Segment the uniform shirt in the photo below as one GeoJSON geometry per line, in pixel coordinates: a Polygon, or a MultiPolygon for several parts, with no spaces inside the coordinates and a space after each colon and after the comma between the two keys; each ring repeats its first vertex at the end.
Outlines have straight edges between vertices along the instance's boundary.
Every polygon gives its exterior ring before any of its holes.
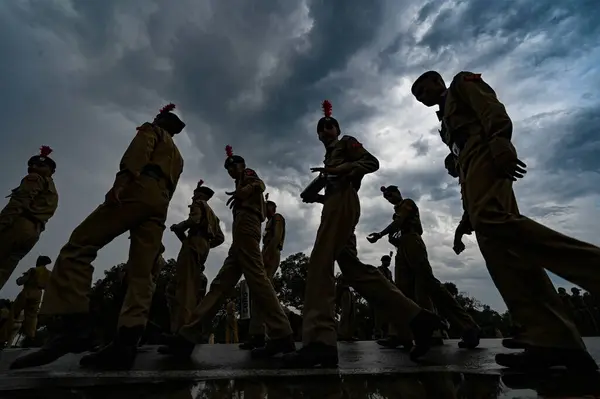
{"type": "Polygon", "coordinates": [[[256,172],[252,169],[247,168],[243,172],[242,177],[238,180],[236,180],[236,189],[237,195],[233,209],[233,214],[234,216],[240,212],[248,211],[258,215],[262,223],[265,219],[266,212],[264,195],[263,194],[266,188],[265,184],[258,176],[256,172]]]}
{"type": "Polygon", "coordinates": [[[263,237],[263,249],[278,249],[280,252],[283,248],[285,237],[285,220],[281,214],[275,213],[271,218],[267,220],[263,237]]]}
{"type": "Polygon", "coordinates": [[[214,248],[220,245],[224,242],[224,235],[220,227],[220,220],[206,201],[197,198],[193,198],[192,203],[189,207],[190,211],[188,220],[194,224],[190,229],[190,234],[195,235],[199,235],[208,239],[210,244],[210,248],[214,248]]]}
{"type": "MultiPolygon", "coordinates": [[[[351,163],[355,172],[350,182],[357,192],[360,188],[363,176],[367,174],[375,172],[379,169],[379,162],[376,157],[369,153],[355,137],[345,135],[340,139],[333,142],[326,149],[326,153],[324,163],[325,167],[336,167],[346,163],[351,163]]],[[[325,194],[327,195],[329,191],[333,188],[338,181],[339,177],[335,176],[329,176],[325,194]]]]}
{"type": "Polygon", "coordinates": [[[469,72],[459,72],[454,78],[447,93],[445,101],[442,107],[443,113],[442,121],[443,141],[450,146],[455,155],[459,155],[451,143],[453,138],[460,137],[462,142],[460,152],[468,153],[480,143],[495,136],[504,137],[510,139],[512,135],[512,122],[504,106],[498,99],[494,90],[481,79],[480,75],[469,72]]]}
{"type": "Polygon", "coordinates": [[[58,206],[58,194],[52,177],[48,177],[42,176],[36,173],[31,173],[22,179],[21,183],[9,196],[9,202],[0,213],[0,220],[11,225],[15,218],[21,215],[36,219],[43,227],[54,214],[58,206]]]}
{"type": "Polygon", "coordinates": [[[422,223],[421,225],[419,210],[415,202],[411,199],[403,199],[402,201],[394,206],[394,211],[393,220],[398,222],[399,228],[401,234],[415,233],[421,235],[423,234],[422,223]]]}
{"type": "Polygon", "coordinates": [[[25,290],[42,290],[46,288],[50,275],[50,271],[44,266],[40,266],[36,267],[30,268],[22,278],[23,288],[25,290]]]}
{"type": "Polygon", "coordinates": [[[145,123],[139,127],[136,135],[125,152],[120,162],[120,173],[117,175],[129,182],[130,176],[139,176],[145,167],[149,165],[153,165],[159,168],[163,176],[167,181],[170,191],[170,197],[174,193],[184,166],[184,161],[172,137],[167,131],[152,123],[145,123]],[[129,172],[129,175],[124,172],[129,172]]]}

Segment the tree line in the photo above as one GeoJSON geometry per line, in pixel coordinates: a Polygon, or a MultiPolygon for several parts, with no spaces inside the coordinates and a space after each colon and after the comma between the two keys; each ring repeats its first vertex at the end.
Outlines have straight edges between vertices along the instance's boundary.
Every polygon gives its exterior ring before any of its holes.
{"type": "MultiPolygon", "coordinates": [[[[91,289],[90,302],[95,337],[99,345],[109,342],[114,337],[122,299],[122,281],[125,263],[116,265],[104,272],[104,277],[96,281],[91,289]]],[[[300,339],[305,286],[307,275],[308,257],[303,253],[296,253],[283,260],[273,282],[274,287],[280,301],[284,307],[296,336],[300,339]]],[[[461,290],[453,282],[445,282],[446,288],[471,315],[482,329],[482,338],[499,338],[513,335],[519,329],[513,322],[509,312],[500,313],[461,290]]],[[[151,306],[147,328],[141,342],[147,344],[157,344],[161,333],[168,332],[170,325],[170,317],[167,299],[167,285],[174,276],[176,263],[175,259],[169,259],[156,279],[156,289],[151,306]]],[[[559,293],[567,306],[583,335],[599,335],[600,307],[589,294],[579,295],[577,288],[569,296],[564,289],[559,289],[559,293]]],[[[361,340],[372,340],[375,326],[374,310],[363,297],[354,292],[356,307],[356,331],[355,336],[361,340]]],[[[212,327],[216,342],[225,342],[226,311],[224,303],[213,320],[212,327]]],[[[45,320],[41,317],[38,323],[38,332],[36,340],[41,345],[46,336],[45,327],[52,320],[45,320]]],[[[238,320],[240,340],[245,340],[249,320],[238,320]]],[[[230,296],[236,298],[238,311],[242,308],[239,282],[230,296]]],[[[461,331],[455,331],[451,328],[448,332],[449,338],[459,338],[461,331]]]]}

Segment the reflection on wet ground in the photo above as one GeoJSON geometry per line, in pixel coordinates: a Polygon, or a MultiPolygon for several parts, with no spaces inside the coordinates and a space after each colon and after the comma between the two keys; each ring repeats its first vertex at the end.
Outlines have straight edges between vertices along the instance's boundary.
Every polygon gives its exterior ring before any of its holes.
{"type": "Polygon", "coordinates": [[[310,398],[329,399],[372,399],[405,398],[460,399],[531,398],[600,398],[600,374],[595,374],[590,376],[570,375],[558,371],[544,374],[514,374],[494,375],[444,372],[410,373],[372,376],[335,376],[232,380],[214,380],[198,382],[183,381],[140,385],[132,384],[78,388],[57,388],[47,387],[37,390],[6,391],[1,393],[1,398],[104,399],[138,398],[159,399],[306,399],[310,398]]]}

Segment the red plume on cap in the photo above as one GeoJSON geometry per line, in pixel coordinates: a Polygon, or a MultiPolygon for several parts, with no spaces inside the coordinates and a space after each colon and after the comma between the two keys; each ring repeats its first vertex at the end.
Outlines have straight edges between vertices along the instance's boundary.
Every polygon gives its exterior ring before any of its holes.
{"type": "Polygon", "coordinates": [[[328,100],[324,100],[322,104],[322,109],[325,117],[329,118],[332,114],[332,104],[328,100]]]}
{"type": "Polygon", "coordinates": [[[40,156],[43,157],[47,157],[54,151],[48,146],[41,146],[40,151],[40,156]]]}
{"type": "Polygon", "coordinates": [[[381,192],[386,192],[387,190],[386,186],[381,186],[380,188],[381,192]]]}
{"type": "Polygon", "coordinates": [[[160,109],[159,113],[161,114],[166,113],[172,111],[176,108],[176,105],[172,103],[169,103],[169,104],[160,109]]]}
{"type": "Polygon", "coordinates": [[[202,179],[200,181],[199,179],[198,186],[202,186],[204,182],[202,179]]]}
{"type": "Polygon", "coordinates": [[[228,145],[225,148],[226,154],[228,158],[233,156],[234,155],[233,152],[232,146],[228,145]]]}

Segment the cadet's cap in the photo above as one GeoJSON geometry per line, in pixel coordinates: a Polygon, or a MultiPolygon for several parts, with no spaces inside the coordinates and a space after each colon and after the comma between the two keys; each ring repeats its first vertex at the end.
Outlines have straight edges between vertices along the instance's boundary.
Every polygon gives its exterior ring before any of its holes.
{"type": "Polygon", "coordinates": [[[225,148],[227,157],[224,164],[225,169],[227,169],[232,165],[236,164],[245,163],[245,159],[240,156],[236,155],[233,154],[233,150],[231,146],[228,144],[225,148]]]}
{"type": "Polygon", "coordinates": [[[322,131],[326,128],[331,128],[329,127],[335,126],[340,132],[340,127],[338,121],[332,117],[332,104],[328,100],[324,100],[322,104],[322,108],[324,115],[317,123],[317,133],[322,131]]]}
{"type": "Polygon", "coordinates": [[[40,266],[44,266],[52,263],[51,259],[47,256],[40,256],[37,258],[36,265],[40,266]]]}
{"type": "Polygon", "coordinates": [[[162,120],[166,121],[170,126],[173,131],[170,133],[176,134],[181,132],[185,128],[186,124],[175,114],[171,112],[176,108],[175,104],[171,103],[162,108],[159,112],[155,118],[155,121],[162,120]]]}
{"type": "Polygon", "coordinates": [[[394,185],[389,185],[391,186],[381,186],[380,189],[384,196],[388,193],[396,192],[400,193],[400,191],[398,187],[394,185]]]}
{"type": "Polygon", "coordinates": [[[49,155],[53,150],[48,146],[41,146],[40,149],[40,154],[32,157],[28,160],[28,165],[37,164],[44,164],[51,168],[52,170],[56,170],[56,165],[55,161],[50,158],[49,155]]]}
{"type": "Polygon", "coordinates": [[[417,85],[426,80],[433,79],[433,78],[440,79],[444,80],[443,79],[440,73],[436,71],[427,71],[418,77],[413,84],[411,88],[411,92],[414,94],[417,85]]]}
{"type": "Polygon", "coordinates": [[[205,186],[203,186],[204,181],[202,180],[200,180],[197,185],[196,189],[194,191],[195,195],[197,193],[201,193],[207,196],[209,200],[214,194],[214,190],[211,189],[205,186]]]}
{"type": "Polygon", "coordinates": [[[269,195],[268,192],[265,196],[266,204],[269,205],[274,206],[272,207],[277,207],[276,203],[270,200],[269,199],[269,195]]]}

